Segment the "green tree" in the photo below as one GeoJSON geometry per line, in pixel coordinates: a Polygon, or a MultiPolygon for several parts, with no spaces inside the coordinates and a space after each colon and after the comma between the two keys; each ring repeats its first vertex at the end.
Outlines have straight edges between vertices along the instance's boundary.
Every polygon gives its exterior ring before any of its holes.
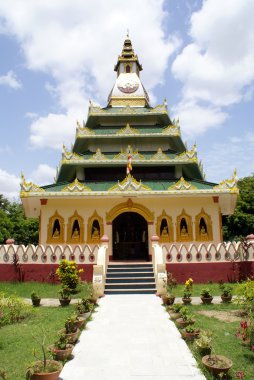
{"type": "Polygon", "coordinates": [[[4,244],[7,238],[13,238],[17,244],[25,244],[23,245],[31,244],[38,245],[38,231],[39,227],[37,219],[30,219],[26,218],[21,204],[16,202],[11,202],[4,197],[4,196],[0,194],[0,244],[4,244]]]}
{"type": "Polygon", "coordinates": [[[223,232],[224,240],[238,240],[243,237],[245,237],[249,234],[254,233],[254,175],[240,179],[238,182],[239,191],[239,195],[234,213],[233,215],[224,217],[223,220],[223,232]]]}

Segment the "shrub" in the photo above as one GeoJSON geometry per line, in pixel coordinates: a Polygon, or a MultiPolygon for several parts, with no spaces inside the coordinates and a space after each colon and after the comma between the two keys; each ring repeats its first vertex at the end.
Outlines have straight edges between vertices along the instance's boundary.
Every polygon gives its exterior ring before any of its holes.
{"type": "Polygon", "coordinates": [[[59,265],[58,270],[57,268],[56,273],[62,285],[74,291],[75,291],[80,281],[79,273],[83,272],[83,269],[78,269],[77,265],[74,261],[62,260],[59,265]]]}
{"type": "Polygon", "coordinates": [[[7,297],[2,293],[0,295],[0,310],[1,308],[0,317],[0,327],[7,325],[16,323],[24,319],[30,314],[31,314],[31,310],[28,305],[25,304],[23,300],[14,295],[7,297]]]}

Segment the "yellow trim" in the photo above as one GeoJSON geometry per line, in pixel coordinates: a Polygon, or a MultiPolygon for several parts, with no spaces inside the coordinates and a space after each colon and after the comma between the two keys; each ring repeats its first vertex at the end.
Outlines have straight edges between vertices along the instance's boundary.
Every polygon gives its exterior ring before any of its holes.
{"type": "Polygon", "coordinates": [[[183,209],[181,214],[178,216],[177,217],[176,227],[177,241],[182,242],[186,242],[193,241],[193,235],[192,220],[191,216],[186,213],[184,209],[183,209]],[[183,234],[183,232],[181,233],[180,227],[182,219],[186,219],[185,220],[187,227],[186,235],[183,234]]]}
{"type": "Polygon", "coordinates": [[[123,203],[121,203],[111,209],[106,215],[106,222],[110,224],[111,224],[116,217],[124,212],[136,212],[145,218],[148,223],[153,223],[154,221],[154,213],[149,210],[149,209],[142,205],[137,203],[133,203],[132,199],[128,199],[128,201],[123,203]]]}
{"type": "Polygon", "coordinates": [[[92,216],[88,219],[87,230],[87,243],[98,243],[100,242],[100,238],[103,236],[104,232],[104,227],[103,218],[99,216],[96,210],[95,210],[92,216]],[[92,232],[94,221],[96,221],[97,219],[99,226],[99,232],[97,236],[93,236],[92,232]]]}
{"type": "Polygon", "coordinates": [[[74,214],[68,219],[67,232],[67,239],[66,243],[71,244],[83,244],[84,242],[84,221],[82,217],[77,213],[77,210],[75,210],[74,214]],[[79,225],[79,236],[75,237],[72,236],[72,232],[73,226],[76,220],[78,220],[77,221],[79,225]]]}
{"type": "Polygon", "coordinates": [[[64,243],[64,228],[65,230],[64,218],[61,216],[60,215],[57,210],[56,210],[54,214],[49,218],[49,222],[47,228],[47,244],[52,244],[64,243]],[[56,220],[58,220],[60,225],[60,227],[59,236],[53,237],[53,230],[54,224],[56,220]]]}
{"type": "Polygon", "coordinates": [[[195,227],[196,237],[196,241],[211,241],[213,240],[213,236],[212,225],[211,216],[206,213],[203,208],[202,208],[200,213],[195,217],[195,227]],[[201,218],[203,218],[205,222],[206,226],[206,234],[202,235],[199,227],[201,218]]]}
{"type": "Polygon", "coordinates": [[[129,123],[127,123],[125,127],[116,132],[116,135],[122,135],[129,134],[127,135],[131,134],[130,135],[140,134],[140,131],[137,129],[131,127],[129,123]]]}
{"type": "Polygon", "coordinates": [[[156,231],[159,238],[159,242],[162,243],[168,242],[172,242],[174,241],[174,237],[173,226],[172,217],[166,214],[165,210],[163,210],[162,214],[157,218],[156,231]],[[168,235],[163,235],[161,232],[161,225],[163,220],[166,220],[167,223],[168,235]]]}

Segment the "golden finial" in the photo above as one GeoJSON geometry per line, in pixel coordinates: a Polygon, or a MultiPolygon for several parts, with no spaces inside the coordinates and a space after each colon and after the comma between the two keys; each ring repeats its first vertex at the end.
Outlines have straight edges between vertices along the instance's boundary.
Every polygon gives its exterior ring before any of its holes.
{"type": "Polygon", "coordinates": [[[21,182],[23,183],[25,179],[24,174],[21,170],[21,182]]]}
{"type": "Polygon", "coordinates": [[[78,128],[80,128],[81,127],[79,121],[77,119],[76,123],[78,128]]]}
{"type": "Polygon", "coordinates": [[[126,37],[129,38],[129,28],[127,28],[127,33],[126,37]]]}

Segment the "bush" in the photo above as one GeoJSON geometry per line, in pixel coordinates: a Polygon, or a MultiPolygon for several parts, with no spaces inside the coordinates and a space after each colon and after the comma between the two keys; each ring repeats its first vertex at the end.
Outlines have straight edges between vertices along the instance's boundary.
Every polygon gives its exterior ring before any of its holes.
{"type": "Polygon", "coordinates": [[[31,310],[28,305],[25,304],[23,300],[14,295],[7,297],[2,293],[0,295],[0,327],[7,325],[16,323],[26,318],[31,312],[31,310]]]}
{"type": "Polygon", "coordinates": [[[74,261],[62,260],[60,263],[56,273],[62,285],[74,291],[75,291],[80,281],[79,274],[84,271],[82,270],[84,269],[78,269],[77,265],[74,261]]]}

